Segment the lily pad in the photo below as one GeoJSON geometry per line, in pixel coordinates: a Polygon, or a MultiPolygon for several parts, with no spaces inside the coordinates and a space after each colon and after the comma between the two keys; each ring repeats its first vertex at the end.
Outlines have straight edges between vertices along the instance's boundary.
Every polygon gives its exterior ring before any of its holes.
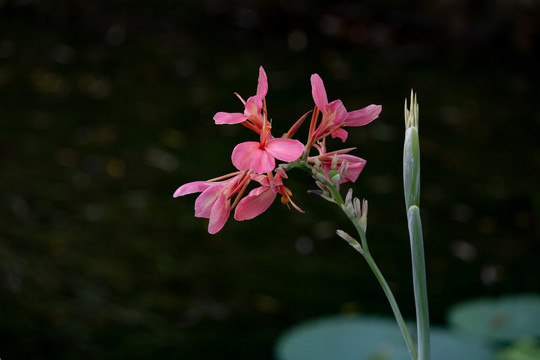
{"type": "Polygon", "coordinates": [[[529,294],[525,295],[516,295],[497,298],[485,298],[472,300],[460,303],[451,308],[448,314],[448,320],[451,327],[457,331],[485,340],[497,342],[512,342],[526,338],[540,338],[540,295],[534,294],[529,294]]]}
{"type": "Polygon", "coordinates": [[[515,343],[511,346],[500,351],[498,355],[497,360],[536,360],[540,359],[540,343],[532,340],[522,340],[515,343]]]}
{"type": "MultiPolygon", "coordinates": [[[[281,360],[329,360],[410,360],[409,354],[398,327],[393,318],[379,317],[362,317],[331,316],[306,322],[292,328],[283,334],[278,340],[276,347],[276,359],[281,360]]],[[[431,332],[431,358],[441,360],[491,360],[495,357],[491,347],[449,332],[443,329],[433,328],[431,332]]]]}

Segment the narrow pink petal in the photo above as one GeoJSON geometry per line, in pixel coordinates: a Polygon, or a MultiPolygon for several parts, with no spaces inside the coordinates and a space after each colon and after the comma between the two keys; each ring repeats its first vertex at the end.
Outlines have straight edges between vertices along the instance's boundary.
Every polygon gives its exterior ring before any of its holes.
{"type": "Polygon", "coordinates": [[[209,187],[213,185],[214,183],[206,181],[197,181],[193,182],[187,183],[179,187],[175,192],[173,196],[174,197],[184,196],[185,195],[198,192],[201,192],[205,190],[209,187]]]}
{"type": "Polygon", "coordinates": [[[346,121],[346,126],[362,126],[367,124],[374,120],[378,117],[382,110],[382,106],[378,105],[370,105],[362,109],[349,112],[349,115],[346,121]]]}
{"type": "Polygon", "coordinates": [[[255,189],[254,189],[244,198],[239,202],[236,208],[234,218],[239,221],[247,220],[252,219],[259,215],[268,209],[272,203],[276,195],[277,194],[267,187],[260,187],[255,189]]]}
{"type": "Polygon", "coordinates": [[[274,170],[275,166],[275,159],[270,153],[263,149],[257,147],[252,153],[252,157],[250,167],[253,170],[258,173],[264,173],[269,172],[274,170]]]}
{"type": "Polygon", "coordinates": [[[244,114],[240,113],[235,113],[217,112],[213,118],[215,122],[215,124],[219,125],[224,124],[235,124],[240,123],[246,120],[247,118],[244,114]]]}
{"type": "Polygon", "coordinates": [[[257,91],[256,95],[262,98],[266,96],[268,88],[268,85],[267,76],[262,66],[259,69],[259,74],[257,91]]]}
{"type": "Polygon", "coordinates": [[[230,200],[226,200],[226,194],[222,192],[213,205],[211,210],[211,214],[209,218],[209,222],[208,231],[210,234],[214,234],[220,231],[223,227],[228,219],[230,212],[230,200]]]}
{"type": "Polygon", "coordinates": [[[341,128],[336,130],[332,133],[332,137],[334,138],[336,137],[341,139],[343,143],[344,142],[345,142],[348,136],[348,132],[345,130],[341,128]]]}
{"type": "Polygon", "coordinates": [[[214,186],[210,187],[201,193],[197,198],[195,202],[195,216],[203,218],[210,218],[211,214],[211,210],[214,204],[220,195],[223,191],[224,185],[217,183],[214,186]]]}
{"type": "Polygon", "coordinates": [[[237,169],[242,170],[247,170],[251,169],[251,163],[253,154],[260,146],[259,142],[244,142],[237,145],[233,150],[231,157],[233,164],[237,169]]]}
{"type": "Polygon", "coordinates": [[[328,103],[327,96],[324,85],[322,80],[318,74],[314,74],[311,76],[312,94],[313,98],[316,105],[320,110],[324,110],[324,109],[328,103]]]}
{"type": "Polygon", "coordinates": [[[266,146],[266,150],[273,156],[278,159],[287,162],[297,160],[302,154],[304,150],[304,145],[300,141],[293,139],[289,139],[277,138],[271,140],[267,142],[266,146]]]}
{"type": "Polygon", "coordinates": [[[290,199],[289,203],[292,204],[293,207],[298,211],[302,213],[305,213],[302,209],[291,200],[290,199]]]}

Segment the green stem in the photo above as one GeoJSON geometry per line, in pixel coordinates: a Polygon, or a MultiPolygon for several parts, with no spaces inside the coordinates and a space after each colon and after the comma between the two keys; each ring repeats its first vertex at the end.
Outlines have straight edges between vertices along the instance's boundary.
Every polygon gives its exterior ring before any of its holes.
{"type": "Polygon", "coordinates": [[[348,212],[344,201],[336,187],[327,182],[326,184],[332,192],[337,205],[341,208],[355,227],[360,237],[363,251],[362,254],[382,288],[389,302],[398,325],[400,329],[412,360],[417,360],[418,358],[417,352],[414,343],[408,330],[396,300],[389,286],[382,273],[376,264],[368,248],[366,235],[354,213],[348,212]]]}
{"type": "Polygon", "coordinates": [[[405,101],[405,135],[403,155],[403,172],[405,203],[406,205],[411,251],[411,255],[416,312],[419,360],[429,360],[430,356],[430,340],[429,317],[425,261],[421,220],[419,207],[420,201],[420,152],[418,128],[419,112],[419,107],[417,101],[416,95],[411,89],[411,98],[410,107],[407,109],[407,101],[405,101]]]}
{"type": "MultiPolygon", "coordinates": [[[[387,282],[371,255],[368,249],[364,247],[364,257],[382,288],[390,304],[394,315],[402,334],[410,355],[413,360],[419,359],[417,353],[414,343],[408,330],[396,300],[387,282]]],[[[360,236],[362,244],[367,244],[367,240],[364,232],[356,226],[357,221],[354,222],[360,236]]]]}
{"type": "MultiPolygon", "coordinates": [[[[367,242],[365,231],[355,213],[353,208],[346,204],[339,191],[338,187],[326,179],[322,176],[313,176],[325,185],[331,193],[329,197],[347,216],[354,226],[361,239],[361,251],[359,251],[364,257],[369,266],[382,288],[389,302],[394,315],[403,337],[412,360],[418,360],[418,355],[413,341],[400,310],[396,300],[389,286],[382,273],[376,264],[370,253],[367,242]]],[[[300,162],[291,162],[289,165],[289,170],[296,167],[313,173],[313,169],[308,164],[300,162]]]]}
{"type": "Polygon", "coordinates": [[[425,265],[425,261],[421,220],[419,209],[415,204],[408,209],[408,222],[411,245],[411,254],[413,270],[413,281],[417,320],[418,346],[419,355],[418,360],[429,360],[430,354],[430,336],[429,313],[425,265]]]}

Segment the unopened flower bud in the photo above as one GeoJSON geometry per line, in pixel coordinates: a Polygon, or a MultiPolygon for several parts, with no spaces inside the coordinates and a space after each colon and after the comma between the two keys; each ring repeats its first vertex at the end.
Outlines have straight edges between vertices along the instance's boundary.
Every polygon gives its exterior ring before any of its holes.
{"type": "Polygon", "coordinates": [[[313,160],[314,164],[313,168],[318,168],[318,169],[322,168],[322,164],[320,160],[316,157],[314,157],[313,160]]]}
{"type": "Polygon", "coordinates": [[[326,200],[332,203],[336,203],[332,196],[330,195],[332,194],[328,194],[324,193],[319,195],[321,196],[321,197],[326,200]]]}
{"type": "Polygon", "coordinates": [[[324,199],[331,202],[335,202],[332,196],[332,194],[328,187],[322,183],[318,181],[315,181],[315,183],[319,188],[321,190],[311,190],[307,192],[311,193],[316,194],[320,196],[324,199]]]}
{"type": "Polygon", "coordinates": [[[367,231],[367,221],[368,205],[368,201],[364,199],[362,202],[362,213],[359,220],[359,223],[365,234],[367,231]]]}
{"type": "Polygon", "coordinates": [[[337,152],[336,154],[335,152],[332,158],[331,167],[332,170],[337,170],[338,158],[337,152]]]}
{"type": "Polygon", "coordinates": [[[342,177],[344,177],[348,170],[350,165],[350,163],[346,161],[343,161],[339,169],[339,173],[340,173],[342,177]]]}
{"type": "Polygon", "coordinates": [[[345,203],[341,205],[341,207],[345,214],[346,214],[349,216],[354,216],[354,208],[352,203],[350,201],[349,203],[345,203]]]}
{"type": "Polygon", "coordinates": [[[319,181],[315,181],[315,183],[319,189],[320,189],[324,192],[328,192],[328,193],[330,192],[328,187],[324,184],[319,181]]]}
{"type": "Polygon", "coordinates": [[[362,214],[361,204],[359,199],[358,198],[354,198],[353,202],[355,217],[359,220],[362,214]]]}
{"type": "Polygon", "coordinates": [[[337,187],[339,187],[339,185],[342,179],[342,175],[336,170],[332,170],[329,172],[329,176],[331,183],[337,187]]]}
{"type": "Polygon", "coordinates": [[[313,166],[311,168],[312,173],[312,177],[316,180],[323,182],[326,182],[326,178],[324,174],[324,170],[322,168],[322,164],[319,159],[315,158],[313,166]]]}
{"type": "Polygon", "coordinates": [[[352,196],[353,192],[352,188],[350,188],[347,193],[345,200],[346,205],[347,203],[351,203],[352,201],[352,196]]]}
{"type": "Polygon", "coordinates": [[[360,244],[360,243],[347,233],[341,230],[337,230],[336,232],[338,236],[339,236],[343,239],[356,250],[361,253],[363,254],[363,250],[360,244]]]}

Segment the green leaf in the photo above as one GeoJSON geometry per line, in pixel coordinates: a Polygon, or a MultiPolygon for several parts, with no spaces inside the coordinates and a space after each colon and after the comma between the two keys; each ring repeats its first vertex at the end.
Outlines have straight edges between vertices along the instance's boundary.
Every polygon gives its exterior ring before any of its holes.
{"type": "Polygon", "coordinates": [[[456,330],[476,337],[482,339],[501,342],[511,342],[525,338],[536,338],[540,337],[540,295],[534,294],[528,294],[524,295],[516,295],[497,298],[490,298],[476,299],[460,303],[451,308],[448,314],[448,320],[451,326],[456,330]]]}
{"type": "MultiPolygon", "coordinates": [[[[351,316],[331,316],[306,322],[292,328],[283,334],[278,340],[275,350],[277,360],[406,360],[410,360],[409,354],[398,327],[393,319],[384,317],[351,316]]],[[[494,356],[493,350],[489,346],[439,328],[433,328],[431,334],[431,351],[433,359],[442,360],[493,360],[494,356]]],[[[414,330],[414,324],[409,324],[410,331],[414,330]]]]}
{"type": "Polygon", "coordinates": [[[537,341],[529,340],[522,340],[503,350],[498,353],[497,360],[536,360],[540,359],[540,345],[537,341]]]}

